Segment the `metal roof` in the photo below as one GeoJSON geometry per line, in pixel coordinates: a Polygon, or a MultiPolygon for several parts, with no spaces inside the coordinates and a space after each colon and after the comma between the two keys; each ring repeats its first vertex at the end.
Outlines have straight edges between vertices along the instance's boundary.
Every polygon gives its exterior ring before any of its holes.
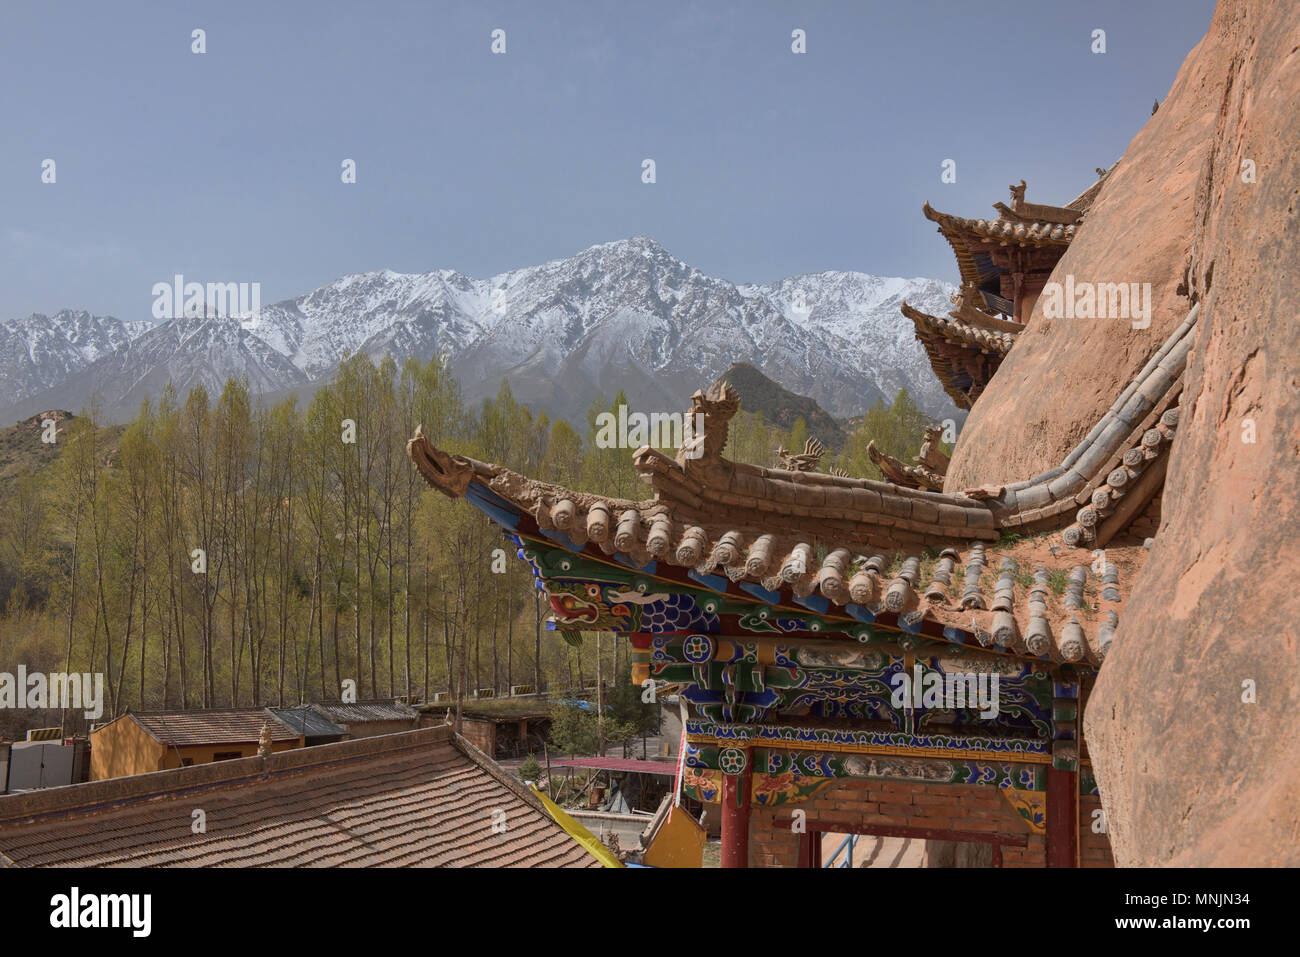
{"type": "Polygon", "coordinates": [[[269,710],[289,727],[307,738],[332,737],[345,737],[348,729],[334,723],[325,715],[310,705],[291,708],[274,708],[269,710]]]}
{"type": "Polygon", "coordinates": [[[676,775],[677,761],[658,761],[601,757],[576,758],[578,759],[553,760],[549,763],[553,767],[571,767],[587,769],[644,773],[668,776],[676,775]]]}
{"type": "Polygon", "coordinates": [[[371,722],[400,721],[404,720],[413,722],[420,716],[413,708],[391,699],[352,702],[351,703],[337,702],[318,703],[312,706],[331,720],[344,725],[371,722]]]}

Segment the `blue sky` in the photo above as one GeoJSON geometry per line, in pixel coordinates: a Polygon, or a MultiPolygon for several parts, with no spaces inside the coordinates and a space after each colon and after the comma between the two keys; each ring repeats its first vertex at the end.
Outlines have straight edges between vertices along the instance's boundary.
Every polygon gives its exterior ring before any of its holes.
{"type": "Polygon", "coordinates": [[[923,201],[962,215],[984,215],[1023,176],[1030,201],[1064,203],[1096,179],[1094,169],[1118,158],[1210,23],[1213,0],[748,3],[502,2],[223,3],[7,3],[0,19],[0,320],[69,307],[135,319],[149,318],[153,285],[179,272],[191,281],[261,282],[263,304],[300,294],[341,275],[385,267],[408,273],[450,267],[478,277],[573,254],[587,245],[646,234],[704,272],[743,283],[826,269],[956,279],[951,252],[919,212],[923,201]],[[791,53],[791,31],[806,30],[807,54],[791,53]],[[205,29],[207,53],[191,53],[191,30],[205,29]],[[489,52],[495,28],[506,30],[506,54],[489,52]],[[941,163],[957,162],[957,183],[940,183],[941,163]],[[657,183],[640,182],[644,158],[655,159],[657,183]],[[346,157],[357,163],[357,183],[339,181],[346,157]],[[1091,32],[1105,29],[1107,52],[1091,53],[1091,32]],[[55,159],[57,183],[41,183],[41,163],[55,159]]]}

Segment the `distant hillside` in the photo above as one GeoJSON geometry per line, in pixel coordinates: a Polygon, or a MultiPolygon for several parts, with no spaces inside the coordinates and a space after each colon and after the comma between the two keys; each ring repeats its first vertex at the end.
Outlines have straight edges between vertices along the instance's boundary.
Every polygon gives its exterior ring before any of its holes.
{"type": "Polygon", "coordinates": [[[73,415],[67,411],[52,410],[43,412],[7,427],[0,428],[0,481],[6,481],[22,475],[34,473],[54,460],[62,450],[61,433],[73,415]],[[46,419],[53,419],[56,423],[56,442],[52,444],[42,442],[42,422],[46,419]]]}
{"type": "Polygon", "coordinates": [[[848,436],[842,426],[813,399],[789,391],[748,363],[737,361],[716,382],[729,382],[741,396],[742,410],[752,413],[761,413],[767,421],[787,430],[800,418],[804,419],[809,435],[816,437],[833,450],[842,448],[848,436]]]}
{"type": "MultiPolygon", "coordinates": [[[[23,477],[34,475],[49,467],[67,447],[69,434],[74,422],[83,423],[81,419],[70,412],[56,409],[42,412],[0,429],[0,486],[23,477]],[[44,431],[42,421],[52,418],[56,424],[56,441],[52,444],[41,441],[44,431]]],[[[111,424],[100,427],[97,441],[101,463],[109,466],[118,459],[125,426],[111,424]]]]}

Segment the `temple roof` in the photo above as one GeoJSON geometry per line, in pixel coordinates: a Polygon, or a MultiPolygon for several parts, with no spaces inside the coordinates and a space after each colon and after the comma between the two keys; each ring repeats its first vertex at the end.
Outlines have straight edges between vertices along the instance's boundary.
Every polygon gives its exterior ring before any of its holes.
{"type": "MultiPolygon", "coordinates": [[[[923,339],[926,334],[936,335],[945,340],[983,352],[1005,355],[1015,343],[1016,333],[1009,331],[999,331],[981,328],[972,323],[952,316],[943,318],[933,316],[911,306],[905,300],[900,307],[903,314],[916,325],[918,338],[923,339]]],[[[1006,326],[1015,326],[1012,322],[1006,326]]]]}
{"type": "Polygon", "coordinates": [[[935,317],[902,303],[902,311],[914,324],[933,369],[949,396],[959,408],[970,409],[995,372],[1002,356],[1009,352],[1023,326],[1018,320],[1016,303],[1007,298],[1008,269],[1016,270],[1014,288],[1019,291],[1021,278],[1026,272],[1043,281],[1075,235],[1084,214],[1099,191],[1104,177],[1065,207],[1025,202],[1025,181],[1010,187],[1012,204],[994,203],[1000,215],[997,219],[965,218],[937,211],[926,202],[922,213],[936,224],[954,251],[962,280],[961,293],[953,299],[957,308],[946,318],[935,317]]]}
{"type": "MultiPolygon", "coordinates": [[[[805,491],[836,501],[844,493],[838,519],[811,520],[808,507],[788,501],[786,513],[756,514],[749,507],[719,513],[716,521],[676,520],[664,500],[609,500],[548,485],[541,497],[510,495],[523,477],[497,466],[456,457],[471,469],[465,488],[473,503],[515,533],[538,544],[591,556],[624,576],[653,574],[655,582],[641,585],[644,595],[673,591],[673,577],[682,585],[743,597],[757,605],[817,610],[844,618],[845,628],[863,621],[920,635],[926,628],[954,642],[1050,660],[1099,662],[1105,653],[1121,609],[1120,574],[1128,580],[1146,555],[1140,546],[1114,549],[1100,587],[1088,575],[1088,552],[1071,552],[1040,539],[1023,543],[1015,538],[1000,541],[991,524],[993,512],[976,499],[920,492],[863,480],[853,487],[838,486],[819,473],[801,473],[805,491]],[[865,533],[850,520],[895,522],[889,533],[918,542],[918,535],[901,531],[923,525],[903,516],[923,514],[932,501],[954,526],[943,549],[872,547],[875,526],[865,533]],[[1078,580],[1077,596],[1057,598],[1072,574],[1078,580]],[[875,501],[894,514],[869,516],[875,501]],[[988,520],[962,527],[960,523],[978,513],[988,520]],[[1105,590],[1104,604],[1092,591],[1105,590]]],[[[430,446],[412,456],[446,455],[430,446]]],[[[565,577],[584,577],[571,569],[565,577]]]]}
{"type": "Polygon", "coordinates": [[[1021,245],[1052,245],[1067,246],[1076,235],[1077,225],[1029,219],[1011,219],[1000,217],[996,219],[966,218],[940,212],[932,208],[927,202],[923,206],[923,215],[940,226],[941,231],[968,234],[974,238],[1004,244],[1015,243],[1021,245]]]}
{"type": "Polygon", "coordinates": [[[1025,185],[1022,179],[1018,186],[1011,186],[1012,204],[994,203],[999,215],[996,219],[962,217],[938,211],[927,202],[922,206],[923,215],[936,224],[954,251],[963,285],[979,288],[985,293],[987,307],[1006,312],[1005,302],[989,284],[1006,270],[995,263],[990,251],[992,247],[1015,246],[1063,250],[1073,239],[1083,216],[1099,189],[1101,180],[1066,206],[1061,207],[1025,202],[1025,185]]]}
{"type": "MultiPolygon", "coordinates": [[[[917,340],[921,343],[937,379],[957,407],[969,410],[999,366],[1002,358],[1014,344],[1014,333],[979,327],[952,314],[946,318],[936,317],[916,309],[904,301],[900,310],[915,326],[917,340]]],[[[1009,327],[1016,327],[1014,323],[1004,323],[1009,327]]]]}
{"type": "Polygon", "coordinates": [[[722,593],[748,595],[763,602],[796,605],[814,595],[829,613],[868,622],[888,613],[901,631],[935,622],[948,635],[1002,634],[1011,649],[1021,640],[1030,654],[1057,655],[1063,660],[1099,659],[1119,606],[1118,562],[1105,609],[1085,603],[1087,553],[1068,549],[1107,546],[1157,491],[1177,423],[1181,375],[1195,335],[1195,308],[1082,441],[1055,469],[1013,484],[945,493],[819,472],[764,468],[726,460],[721,453],[741,399],[726,382],[693,396],[683,447],[675,459],[647,446],[636,451],[633,461],[655,497],[639,502],[580,492],[529,478],[504,467],[450,454],[433,446],[420,430],[408,444],[408,453],[428,484],[454,497],[467,495],[489,516],[514,532],[635,570],[658,569],[722,593]],[[984,604],[988,590],[984,568],[1034,577],[992,604],[984,604]],[[1043,601],[1041,581],[1062,583],[1067,575],[1082,576],[1073,606],[1043,601]],[[936,569],[943,557],[978,574],[959,598],[936,569]],[[1061,536],[1028,568],[1015,543],[1046,533],[1061,536]],[[936,561],[935,587],[926,566],[936,561]],[[993,622],[994,611],[1011,617],[993,622]],[[1004,570],[1003,558],[1018,562],[1004,570]]]}

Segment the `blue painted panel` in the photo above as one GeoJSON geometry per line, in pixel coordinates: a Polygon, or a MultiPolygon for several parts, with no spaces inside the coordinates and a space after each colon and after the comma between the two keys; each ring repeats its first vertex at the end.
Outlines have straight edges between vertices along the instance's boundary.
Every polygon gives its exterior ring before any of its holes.
{"type": "Polygon", "coordinates": [[[712,591],[720,593],[725,593],[728,579],[724,576],[702,574],[692,569],[688,573],[688,577],[712,591]]]}
{"type": "Polygon", "coordinates": [[[747,593],[752,595],[769,604],[776,604],[780,602],[780,592],[770,591],[755,583],[746,582],[742,582],[739,587],[747,593]]]}
{"type": "Polygon", "coordinates": [[[476,507],[499,525],[512,531],[517,531],[522,514],[507,502],[478,483],[470,482],[465,497],[476,507]]]}
{"type": "Polygon", "coordinates": [[[847,613],[857,620],[868,624],[876,622],[875,616],[865,607],[855,603],[849,603],[844,606],[847,613]]]}
{"type": "Polygon", "coordinates": [[[810,595],[802,598],[795,596],[794,600],[797,604],[810,609],[819,614],[828,614],[830,607],[830,601],[823,596],[817,595],[810,595]]]}

